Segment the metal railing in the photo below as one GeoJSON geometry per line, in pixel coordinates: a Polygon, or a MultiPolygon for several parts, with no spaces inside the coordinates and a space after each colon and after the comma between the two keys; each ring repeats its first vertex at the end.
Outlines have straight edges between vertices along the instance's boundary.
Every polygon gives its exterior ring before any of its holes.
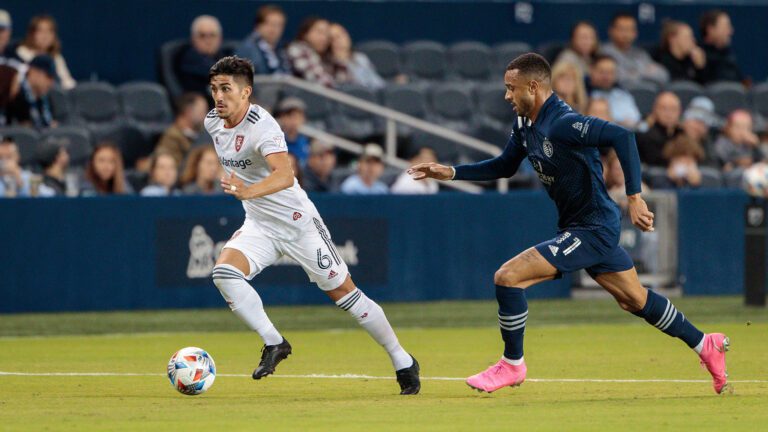
{"type": "MultiPolygon", "coordinates": [[[[404,168],[409,165],[408,161],[397,157],[397,124],[402,124],[421,131],[431,134],[493,157],[499,155],[501,151],[498,147],[486,142],[441,126],[436,125],[392,109],[331,89],[295,77],[284,75],[258,75],[254,77],[254,85],[265,85],[286,86],[296,88],[372,114],[385,119],[385,162],[396,167],[404,168]]],[[[340,148],[359,154],[362,150],[362,145],[316,128],[305,126],[301,130],[311,137],[325,140],[340,148]]],[[[482,188],[469,182],[453,181],[440,184],[467,192],[480,193],[482,188]]],[[[497,184],[497,190],[502,193],[508,190],[508,179],[498,179],[497,184]]]]}

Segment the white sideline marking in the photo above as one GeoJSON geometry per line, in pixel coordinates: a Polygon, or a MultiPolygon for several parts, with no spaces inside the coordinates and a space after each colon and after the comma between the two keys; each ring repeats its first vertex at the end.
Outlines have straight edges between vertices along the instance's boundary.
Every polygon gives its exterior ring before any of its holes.
{"type": "MultiPolygon", "coordinates": [[[[525,380],[529,382],[554,383],[709,383],[711,380],[671,379],[589,379],[567,378],[534,378],[525,380]]],[[[48,373],[14,372],[0,371],[0,376],[52,376],[75,377],[122,377],[144,376],[163,377],[167,375],[156,373],[128,373],[106,372],[52,372],[48,373]]],[[[357,379],[380,380],[393,380],[393,377],[376,376],[355,374],[342,374],[338,375],[322,374],[307,374],[305,375],[273,375],[274,378],[325,379],[357,379]]],[[[421,377],[422,380],[439,381],[463,381],[467,378],[455,377],[421,377]]],[[[768,383],[768,380],[733,380],[729,383],[768,383]]],[[[249,378],[252,375],[240,374],[217,374],[217,376],[226,377],[249,378]]]]}

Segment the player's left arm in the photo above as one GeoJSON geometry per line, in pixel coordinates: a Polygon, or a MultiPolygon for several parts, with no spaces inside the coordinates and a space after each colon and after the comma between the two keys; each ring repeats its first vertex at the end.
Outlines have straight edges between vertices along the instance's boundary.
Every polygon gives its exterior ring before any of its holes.
{"type": "Polygon", "coordinates": [[[221,186],[226,194],[234,196],[240,200],[247,200],[261,197],[275,193],[290,187],[294,184],[294,176],[293,165],[286,151],[268,154],[265,158],[272,172],[261,181],[247,186],[244,181],[237,177],[234,170],[227,176],[221,178],[221,186]]]}
{"type": "Polygon", "coordinates": [[[647,205],[641,196],[641,165],[634,133],[623,127],[597,118],[575,114],[570,114],[562,117],[554,123],[550,135],[555,140],[576,145],[598,147],[611,147],[615,150],[623,171],[625,179],[625,188],[629,204],[629,212],[632,223],[643,231],[653,231],[654,214],[648,210],[647,205]]]}

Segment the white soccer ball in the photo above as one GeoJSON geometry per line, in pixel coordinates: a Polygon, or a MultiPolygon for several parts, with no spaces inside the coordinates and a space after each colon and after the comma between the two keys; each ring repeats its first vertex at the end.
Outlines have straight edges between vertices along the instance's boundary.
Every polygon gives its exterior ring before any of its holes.
{"type": "Polygon", "coordinates": [[[744,170],[742,181],[743,186],[747,193],[753,196],[762,197],[768,197],[768,164],[760,162],[762,163],[756,163],[744,170]]]}
{"type": "Polygon", "coordinates": [[[167,368],[167,374],[172,386],[181,393],[187,395],[196,395],[201,394],[208,390],[215,380],[216,370],[213,358],[203,349],[196,347],[185,347],[174,353],[169,362],[167,368]]]}

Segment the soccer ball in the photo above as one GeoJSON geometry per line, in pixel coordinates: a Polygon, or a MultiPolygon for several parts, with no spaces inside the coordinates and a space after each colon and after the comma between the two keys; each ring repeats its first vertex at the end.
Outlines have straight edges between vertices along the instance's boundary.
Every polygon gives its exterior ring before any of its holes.
{"type": "Polygon", "coordinates": [[[756,163],[744,170],[742,181],[743,187],[750,195],[760,197],[768,197],[768,164],[764,163],[756,163]]]}
{"type": "Polygon", "coordinates": [[[196,395],[201,394],[208,390],[214,382],[216,372],[214,360],[205,350],[195,347],[185,347],[174,353],[169,362],[167,368],[168,377],[172,386],[181,393],[187,395],[196,395]]]}

